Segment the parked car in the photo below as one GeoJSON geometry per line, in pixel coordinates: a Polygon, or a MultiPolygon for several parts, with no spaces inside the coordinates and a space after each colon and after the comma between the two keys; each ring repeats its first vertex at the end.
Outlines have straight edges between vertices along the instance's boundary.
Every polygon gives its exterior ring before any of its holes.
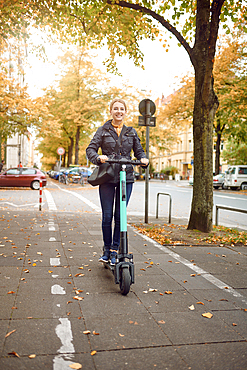
{"type": "Polygon", "coordinates": [[[224,173],[220,173],[220,174],[214,176],[213,179],[213,186],[216,190],[217,189],[221,187],[223,189],[224,189],[225,175],[224,173]]]}
{"type": "Polygon", "coordinates": [[[226,187],[230,187],[231,190],[235,190],[239,188],[243,190],[247,185],[247,165],[235,165],[229,167],[225,174],[225,179],[224,186],[226,187]]]}
{"type": "Polygon", "coordinates": [[[26,168],[22,167],[24,168],[11,168],[1,173],[0,174],[0,187],[30,187],[35,190],[38,190],[40,187],[40,180],[42,180],[42,186],[46,186],[47,181],[44,173],[38,169],[34,168],[26,168]]]}

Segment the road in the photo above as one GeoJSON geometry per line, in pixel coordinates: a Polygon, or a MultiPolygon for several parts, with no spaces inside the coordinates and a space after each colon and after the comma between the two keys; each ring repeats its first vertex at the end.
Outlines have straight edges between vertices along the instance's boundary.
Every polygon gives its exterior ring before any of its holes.
{"type": "MultiPolygon", "coordinates": [[[[54,206],[58,211],[65,212],[89,212],[93,211],[100,212],[100,204],[98,194],[98,187],[94,188],[90,186],[84,187],[75,185],[67,186],[56,181],[49,180],[48,188],[52,190],[50,194],[45,188],[43,194],[43,202],[42,209],[47,211],[49,202],[55,202],[54,206]]],[[[172,203],[172,210],[171,215],[173,220],[177,218],[183,219],[185,224],[188,222],[190,213],[193,188],[182,182],[163,182],[150,180],[149,203],[149,216],[155,216],[157,204],[157,193],[166,193],[171,195],[172,203]]],[[[24,188],[22,189],[0,189],[0,207],[11,210],[18,209],[28,209],[26,208],[38,209],[39,205],[39,192],[24,188]]],[[[234,191],[218,190],[214,190],[214,205],[222,205],[247,210],[247,193],[234,191]]],[[[139,216],[144,218],[145,208],[145,183],[141,181],[137,181],[134,185],[133,191],[128,208],[128,215],[139,216]]],[[[224,226],[241,228],[243,230],[247,230],[247,214],[223,210],[219,210],[219,224],[224,226]]],[[[169,197],[164,195],[160,195],[158,217],[168,217],[169,203],[169,197]]],[[[215,223],[215,206],[213,220],[215,223]]]]}

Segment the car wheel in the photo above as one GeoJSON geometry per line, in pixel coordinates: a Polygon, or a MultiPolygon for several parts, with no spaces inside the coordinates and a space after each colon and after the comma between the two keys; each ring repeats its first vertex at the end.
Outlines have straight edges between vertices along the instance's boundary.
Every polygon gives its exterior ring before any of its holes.
{"type": "Polygon", "coordinates": [[[35,180],[37,181],[33,181],[31,184],[31,188],[34,190],[39,190],[40,186],[40,185],[39,181],[35,180]]]}
{"type": "Polygon", "coordinates": [[[246,187],[247,189],[247,183],[242,183],[240,188],[242,189],[240,190],[245,190],[246,187]]]}
{"type": "Polygon", "coordinates": [[[219,186],[214,186],[215,189],[219,189],[219,186]]]}

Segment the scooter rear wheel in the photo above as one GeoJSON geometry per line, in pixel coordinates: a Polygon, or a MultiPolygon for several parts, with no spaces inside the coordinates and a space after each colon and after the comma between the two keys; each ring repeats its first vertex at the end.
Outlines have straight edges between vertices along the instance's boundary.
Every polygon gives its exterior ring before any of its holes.
{"type": "Polygon", "coordinates": [[[120,282],[119,280],[120,286],[120,290],[122,295],[127,295],[129,293],[131,282],[131,278],[129,268],[125,267],[122,267],[120,271],[120,282]]]}

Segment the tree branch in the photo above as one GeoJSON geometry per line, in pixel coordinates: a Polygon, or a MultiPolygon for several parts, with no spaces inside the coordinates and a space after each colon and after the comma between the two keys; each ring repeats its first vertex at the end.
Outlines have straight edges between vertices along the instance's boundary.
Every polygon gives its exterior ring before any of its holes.
{"type": "MultiPolygon", "coordinates": [[[[122,7],[132,9],[139,11],[144,14],[150,15],[152,18],[156,20],[164,27],[175,36],[188,53],[192,63],[194,66],[193,50],[189,45],[182,35],[177,31],[177,29],[164,19],[164,17],[149,9],[138,4],[133,4],[126,1],[119,1],[117,2],[113,0],[108,0],[106,1],[109,5],[113,5],[122,7]]],[[[225,0],[220,0],[223,1],[225,0]]]]}

